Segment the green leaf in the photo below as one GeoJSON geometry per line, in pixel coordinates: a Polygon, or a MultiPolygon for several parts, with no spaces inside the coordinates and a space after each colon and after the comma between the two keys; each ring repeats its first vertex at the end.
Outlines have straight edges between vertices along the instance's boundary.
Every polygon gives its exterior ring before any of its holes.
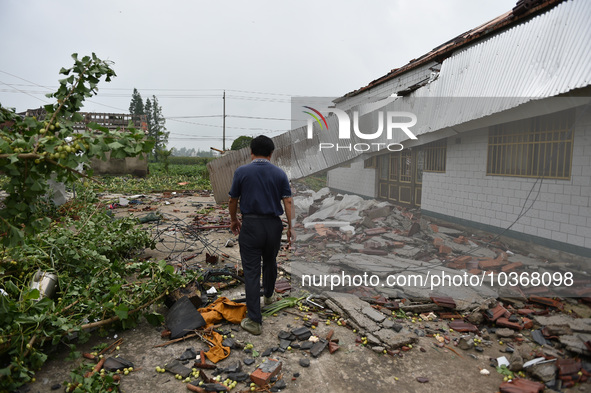
{"type": "Polygon", "coordinates": [[[6,376],[10,376],[11,374],[11,367],[9,366],[10,367],[1,368],[0,371],[0,375],[6,376]]]}
{"type": "Polygon", "coordinates": [[[34,289],[32,290],[27,292],[23,298],[24,300],[39,299],[40,295],[40,293],[38,289],[34,289]]]}
{"type": "Polygon", "coordinates": [[[128,315],[129,309],[126,305],[122,304],[114,308],[115,314],[121,319],[119,320],[124,320],[128,318],[128,315]]]}
{"type": "Polygon", "coordinates": [[[160,326],[164,320],[164,316],[156,312],[153,312],[145,314],[145,317],[148,322],[149,323],[154,326],[160,326]]]}
{"type": "Polygon", "coordinates": [[[18,288],[12,281],[9,280],[4,283],[5,288],[7,291],[8,292],[13,294],[14,295],[19,293],[19,289],[18,288]]]}
{"type": "Polygon", "coordinates": [[[39,181],[34,181],[30,188],[32,191],[41,192],[39,191],[44,191],[45,188],[44,187],[39,181]]]}

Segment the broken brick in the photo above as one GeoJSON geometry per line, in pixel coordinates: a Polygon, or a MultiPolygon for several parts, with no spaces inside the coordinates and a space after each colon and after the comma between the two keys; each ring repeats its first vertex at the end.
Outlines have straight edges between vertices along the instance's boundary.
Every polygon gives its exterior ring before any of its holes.
{"type": "Polygon", "coordinates": [[[454,242],[458,244],[468,244],[468,238],[467,240],[464,236],[460,236],[457,238],[453,239],[453,243],[454,242]]]}
{"type": "Polygon", "coordinates": [[[269,358],[258,367],[250,376],[251,381],[257,385],[261,387],[269,384],[270,380],[280,372],[282,368],[282,362],[275,359],[269,358]]]}
{"type": "Polygon", "coordinates": [[[500,303],[494,307],[488,310],[486,310],[485,315],[486,318],[491,321],[494,322],[501,317],[509,318],[510,314],[500,303]]]}
{"type": "Polygon", "coordinates": [[[430,224],[430,226],[431,230],[435,233],[438,233],[439,231],[439,229],[437,225],[435,224],[430,224]]]}
{"type": "Polygon", "coordinates": [[[444,245],[440,245],[439,248],[439,254],[450,254],[452,251],[451,247],[444,245]]]}
{"type": "Polygon", "coordinates": [[[485,260],[479,261],[479,268],[483,270],[487,270],[494,269],[498,268],[504,265],[505,263],[504,261],[495,259],[487,259],[489,260],[485,260]]]}
{"type": "Polygon", "coordinates": [[[524,317],[523,319],[522,317],[523,328],[525,329],[529,329],[533,328],[533,320],[524,317]]]}
{"type": "Polygon", "coordinates": [[[537,296],[530,296],[529,301],[532,302],[556,308],[560,310],[564,310],[564,305],[560,302],[556,300],[550,298],[537,296]]]}
{"type": "Polygon", "coordinates": [[[404,242],[397,241],[393,241],[395,242],[389,242],[386,244],[390,247],[395,248],[402,248],[406,245],[405,244],[404,242]]]}
{"type": "Polygon", "coordinates": [[[385,228],[369,228],[371,229],[366,229],[364,232],[366,235],[371,236],[382,234],[387,232],[389,231],[385,228]]]}
{"type": "Polygon", "coordinates": [[[330,355],[337,351],[340,347],[337,342],[331,341],[328,345],[330,355]]]}
{"type": "Polygon", "coordinates": [[[522,378],[515,378],[510,381],[504,382],[499,387],[501,393],[539,393],[544,391],[545,385],[541,383],[522,378]]]}
{"type": "Polygon", "coordinates": [[[465,265],[456,263],[457,262],[450,262],[445,265],[445,266],[452,269],[465,269],[466,267],[465,265]]]}
{"type": "Polygon", "coordinates": [[[445,296],[430,296],[430,299],[437,305],[441,307],[454,309],[456,308],[456,304],[452,297],[445,296]]]}
{"type": "Polygon", "coordinates": [[[462,317],[459,313],[455,312],[439,312],[438,314],[440,319],[461,319],[462,317]]]}
{"type": "Polygon", "coordinates": [[[434,238],[433,241],[433,245],[436,247],[440,247],[438,246],[444,245],[444,243],[443,239],[439,238],[434,238]]]}
{"type": "Polygon", "coordinates": [[[564,376],[576,374],[580,371],[582,366],[580,361],[577,361],[573,359],[557,359],[556,364],[559,372],[559,376],[562,380],[563,375],[564,376]]]}
{"type": "Polygon", "coordinates": [[[471,324],[460,320],[460,321],[455,320],[448,323],[448,326],[455,331],[460,332],[466,332],[479,333],[479,330],[476,325],[471,324]]]}
{"type": "Polygon", "coordinates": [[[473,259],[472,256],[467,255],[463,255],[455,259],[456,262],[463,263],[465,264],[469,262],[473,259]]]}
{"type": "Polygon", "coordinates": [[[521,330],[523,328],[521,324],[517,322],[511,322],[508,318],[504,317],[499,317],[495,322],[497,326],[505,327],[517,330],[521,330]]]}
{"type": "Polygon", "coordinates": [[[520,262],[514,262],[509,264],[508,264],[501,267],[501,271],[504,272],[512,272],[517,270],[517,269],[522,267],[524,265],[520,262]]]}
{"type": "Polygon", "coordinates": [[[284,278],[283,278],[279,280],[278,280],[275,285],[275,292],[279,293],[283,293],[289,290],[291,290],[291,285],[289,281],[284,278]]]}

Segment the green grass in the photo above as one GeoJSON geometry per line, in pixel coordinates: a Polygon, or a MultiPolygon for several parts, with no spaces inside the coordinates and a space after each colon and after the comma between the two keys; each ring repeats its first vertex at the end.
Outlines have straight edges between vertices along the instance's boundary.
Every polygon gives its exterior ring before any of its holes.
{"type": "MultiPolygon", "coordinates": [[[[77,184],[77,187],[91,187],[96,192],[105,193],[103,192],[128,194],[141,194],[153,192],[172,191],[181,191],[188,190],[195,191],[211,189],[208,172],[205,164],[195,165],[173,164],[169,164],[167,171],[162,163],[149,163],[149,174],[144,178],[133,177],[132,175],[115,176],[109,175],[98,175],[93,177],[101,182],[99,183],[83,179],[77,184]]],[[[8,176],[0,174],[0,189],[4,188],[8,182],[8,176]]]]}
{"type": "Polygon", "coordinates": [[[310,189],[316,192],[317,191],[327,186],[327,177],[326,172],[311,176],[308,176],[308,177],[298,180],[303,183],[310,189]]]}
{"type": "Polygon", "coordinates": [[[190,190],[194,191],[210,189],[211,187],[207,170],[205,165],[189,165],[169,164],[167,171],[162,163],[149,163],[149,174],[144,178],[138,178],[130,175],[120,176],[99,176],[98,178],[103,184],[92,183],[93,189],[97,192],[106,192],[128,194],[140,194],[153,192],[190,190]]]}

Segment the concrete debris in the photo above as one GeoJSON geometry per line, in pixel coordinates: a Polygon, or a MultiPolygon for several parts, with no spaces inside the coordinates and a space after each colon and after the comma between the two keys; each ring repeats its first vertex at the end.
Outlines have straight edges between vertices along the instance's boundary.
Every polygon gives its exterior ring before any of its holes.
{"type": "Polygon", "coordinates": [[[529,368],[529,372],[535,377],[540,380],[546,383],[551,381],[555,379],[557,368],[555,362],[549,363],[541,363],[534,365],[529,368]]]}
{"type": "Polygon", "coordinates": [[[574,318],[561,314],[562,315],[542,316],[534,316],[534,320],[538,325],[543,326],[549,329],[551,335],[570,334],[573,332],[591,334],[591,318],[574,318]]]}
{"type": "Polygon", "coordinates": [[[498,328],[500,329],[496,329],[495,334],[500,338],[507,338],[514,337],[515,335],[515,331],[511,329],[505,328],[498,328]]]}
{"type": "MultiPolygon", "coordinates": [[[[274,333],[255,348],[244,344],[244,337],[234,337],[233,330],[224,325],[214,327],[223,338],[223,346],[246,358],[235,358],[225,368],[204,363],[218,375],[223,372],[235,380],[249,379],[265,391],[277,391],[286,387],[287,373],[296,370],[304,374],[314,361],[315,367],[336,352],[335,358],[346,356],[356,357],[365,349],[373,359],[425,355],[422,361],[441,354],[472,362],[483,376],[491,373],[486,369],[496,358],[504,373],[514,372],[514,378],[499,386],[500,392],[540,392],[545,386],[525,377],[548,383],[556,379],[563,387],[584,382],[588,376],[580,358],[591,355],[591,313],[586,303],[565,300],[545,287],[522,286],[500,289],[489,284],[506,274],[525,272],[560,271],[565,265],[551,265],[532,255],[523,255],[489,236],[472,234],[452,228],[425,222],[418,211],[398,207],[391,204],[349,195],[336,195],[326,188],[316,193],[300,193],[294,199],[298,235],[295,247],[281,249],[278,261],[281,276],[276,283],[276,291],[291,297],[301,289],[317,291],[312,302],[302,301],[298,309],[286,310],[264,320],[263,335],[272,328],[274,333]],[[364,273],[375,276],[375,283],[346,283],[347,277],[362,277],[364,273]],[[306,276],[339,278],[340,282],[305,283],[306,276]],[[482,285],[457,285],[466,279],[483,279],[482,285]],[[590,312],[586,318],[572,311],[576,305],[590,312]],[[390,275],[399,279],[391,285],[383,285],[390,275]],[[449,276],[449,283],[429,281],[449,276]]],[[[237,252],[237,239],[229,237],[224,217],[228,213],[226,207],[195,217],[195,225],[203,231],[221,230],[216,250],[206,249],[216,257],[212,265],[227,265],[236,274],[239,261],[224,256],[220,249],[232,254],[237,252]]],[[[206,257],[197,250],[191,250],[191,260],[185,255],[182,263],[206,257]]],[[[195,359],[196,351],[190,348],[179,358],[185,360],[195,359]]],[[[226,289],[213,284],[210,298],[214,298],[226,289]]],[[[132,205],[132,199],[121,198],[118,205],[132,205]]],[[[417,382],[428,383],[427,377],[412,375],[417,382]]],[[[204,287],[202,301],[208,301],[204,287]]],[[[178,365],[171,361],[167,367],[178,365]]],[[[174,332],[182,334],[183,328],[174,332]]]]}

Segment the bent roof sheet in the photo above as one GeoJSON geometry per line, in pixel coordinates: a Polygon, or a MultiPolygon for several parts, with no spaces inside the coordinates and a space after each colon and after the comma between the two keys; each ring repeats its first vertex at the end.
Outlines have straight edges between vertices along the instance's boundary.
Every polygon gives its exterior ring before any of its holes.
{"type": "MultiPolygon", "coordinates": [[[[591,0],[569,0],[561,3],[541,14],[493,34],[454,53],[443,62],[437,79],[405,96],[389,102],[381,108],[376,108],[375,104],[365,104],[353,109],[368,114],[364,129],[376,130],[375,110],[412,111],[420,120],[413,132],[417,135],[425,134],[464,123],[513,108],[532,100],[555,96],[577,88],[588,86],[591,79],[591,52],[588,47],[591,40],[591,0]],[[483,97],[483,99],[470,99],[470,97],[483,97]]],[[[301,178],[340,165],[363,153],[347,150],[318,151],[319,142],[334,142],[339,140],[335,132],[314,132],[314,139],[307,139],[307,130],[303,127],[288,132],[274,138],[277,149],[274,156],[275,163],[284,169],[291,179],[301,178]]],[[[248,149],[211,161],[208,166],[213,190],[218,202],[226,200],[233,173],[237,166],[248,162],[248,149]]],[[[402,135],[392,141],[383,136],[373,141],[379,143],[397,143],[407,139],[402,135]]],[[[328,116],[329,130],[337,129],[335,116],[328,116]]],[[[367,141],[353,138],[350,143],[367,141]]]]}

